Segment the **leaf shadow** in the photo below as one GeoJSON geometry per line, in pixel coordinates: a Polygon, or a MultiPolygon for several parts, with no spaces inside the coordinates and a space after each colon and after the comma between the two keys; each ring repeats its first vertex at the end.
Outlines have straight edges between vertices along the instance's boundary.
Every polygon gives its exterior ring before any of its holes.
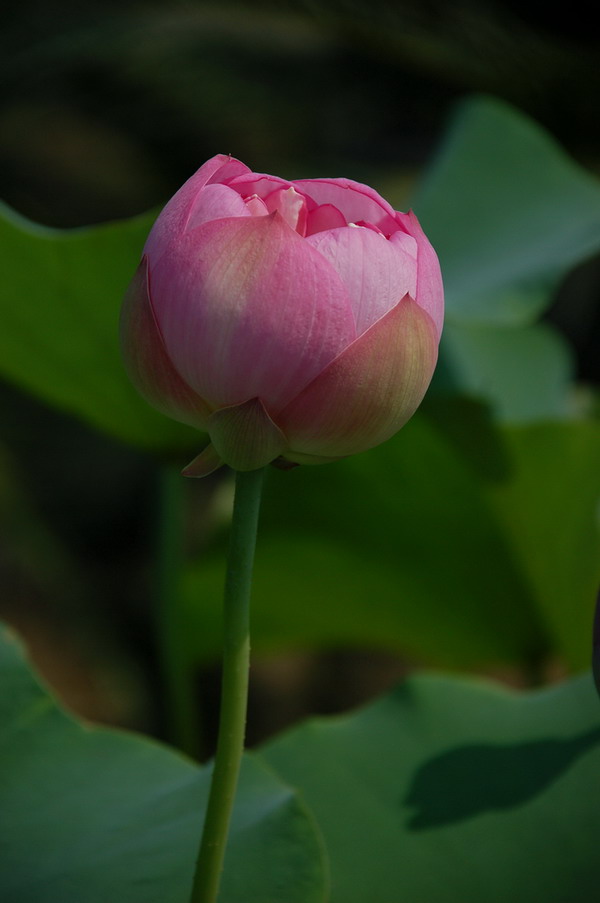
{"type": "Polygon", "coordinates": [[[403,803],[414,810],[407,822],[407,829],[416,831],[453,824],[486,812],[509,809],[529,802],[551,785],[584,753],[600,741],[600,726],[568,739],[552,738],[522,743],[501,745],[477,744],[457,748],[433,758],[417,769],[403,803]]]}

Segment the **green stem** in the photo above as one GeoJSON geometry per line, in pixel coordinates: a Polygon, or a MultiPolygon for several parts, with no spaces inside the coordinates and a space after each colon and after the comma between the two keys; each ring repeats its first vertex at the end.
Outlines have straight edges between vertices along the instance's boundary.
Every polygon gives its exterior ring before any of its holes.
{"type": "Polygon", "coordinates": [[[184,515],[184,482],[179,469],[169,465],[164,465],[160,474],[159,499],[159,525],[156,586],[157,594],[157,641],[165,702],[167,735],[170,741],[192,757],[197,758],[200,752],[200,725],[190,669],[183,640],[181,602],[181,577],[183,565],[184,515]]]}
{"type": "Polygon", "coordinates": [[[237,472],[224,599],[224,642],[220,717],[217,749],[202,837],[190,903],[216,903],[224,858],[230,821],[244,746],[250,654],[249,631],[249,609],[251,582],[264,468],[244,473],[237,472]]]}

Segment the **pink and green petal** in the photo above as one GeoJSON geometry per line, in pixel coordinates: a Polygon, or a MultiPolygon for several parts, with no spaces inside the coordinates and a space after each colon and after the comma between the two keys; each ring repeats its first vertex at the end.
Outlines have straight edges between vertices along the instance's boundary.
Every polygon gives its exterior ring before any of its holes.
{"type": "Polygon", "coordinates": [[[242,404],[220,409],[211,415],[208,427],[213,446],[218,456],[234,470],[249,471],[265,466],[280,456],[287,447],[287,439],[271,419],[261,401],[256,397],[242,404]]]}
{"type": "Polygon", "coordinates": [[[150,273],[154,312],[168,352],[185,381],[215,409],[259,396],[275,415],[357,336],[347,291],[333,267],[275,213],[268,216],[228,219],[204,224],[181,238],[150,273]]]}
{"type": "Polygon", "coordinates": [[[406,423],[421,402],[431,379],[437,358],[437,336],[432,319],[408,296],[351,345],[287,406],[277,418],[277,422],[288,438],[291,451],[285,456],[294,461],[298,453],[332,457],[341,457],[371,448],[391,437],[406,423]]]}
{"type": "Polygon", "coordinates": [[[318,233],[305,239],[325,257],[337,271],[348,291],[356,323],[357,334],[360,335],[396,305],[405,294],[415,297],[417,274],[417,261],[401,247],[387,240],[382,234],[365,227],[350,226],[318,233]]]}
{"type": "Polygon", "coordinates": [[[127,291],[121,311],[120,331],[123,360],[129,377],[142,396],[155,408],[174,419],[205,431],[211,410],[205,401],[186,384],[174,367],[167,353],[154,317],[150,300],[147,273],[147,259],[143,258],[127,291]]]}

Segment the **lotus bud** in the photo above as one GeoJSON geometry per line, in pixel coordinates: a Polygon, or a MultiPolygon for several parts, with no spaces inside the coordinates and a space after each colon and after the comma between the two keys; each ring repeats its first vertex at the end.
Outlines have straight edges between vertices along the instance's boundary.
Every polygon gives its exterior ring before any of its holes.
{"type": "Polygon", "coordinates": [[[398,213],[370,187],[345,179],[313,179],[290,182],[274,176],[254,173],[234,158],[217,155],[203,165],[170,200],[154,224],[124,302],[121,319],[122,353],[129,376],[142,395],[160,411],[209,435],[210,443],[183,473],[200,477],[224,463],[237,470],[252,470],[273,462],[287,465],[329,462],[372,448],[395,434],[415,412],[427,389],[435,367],[443,318],[443,286],[437,257],[413,213],[398,213]]]}

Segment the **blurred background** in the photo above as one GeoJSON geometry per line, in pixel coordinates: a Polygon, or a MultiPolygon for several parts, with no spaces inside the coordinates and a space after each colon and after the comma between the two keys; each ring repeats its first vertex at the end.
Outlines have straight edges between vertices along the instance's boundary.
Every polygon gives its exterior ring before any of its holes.
{"type": "MultiPolygon", "coordinates": [[[[536,2],[305,0],[270,2],[75,2],[25,0],[6,9],[0,36],[0,198],[24,216],[45,226],[68,229],[129,217],[161,206],[200,163],[217,152],[233,154],[254,169],[287,177],[344,176],[369,183],[399,205],[430,160],[457,101],[479,91],[507,101],[536,120],[590,173],[600,171],[598,34],[587,5],[570,4],[568,10],[536,2]]],[[[0,443],[0,615],[24,637],[39,668],[71,709],[86,718],[167,735],[149,594],[158,490],[157,461],[99,433],[7,383],[0,385],[1,422],[0,443]]],[[[249,740],[256,741],[309,712],[340,711],[381,691],[418,662],[382,650],[330,649],[259,658],[254,667],[249,740]]],[[[599,263],[593,259],[572,274],[547,315],[573,344],[580,378],[591,384],[599,380],[599,263]]],[[[192,544],[202,542],[202,507],[224,489],[222,477],[186,487],[186,512],[192,544]]],[[[208,661],[194,675],[208,730],[204,753],[210,752],[218,685],[218,664],[208,661]]],[[[508,670],[500,675],[518,684],[522,677],[508,670]]]]}
{"type": "Polygon", "coordinates": [[[48,225],[70,227],[133,214],[163,202],[200,161],[217,152],[237,154],[251,165],[295,177],[315,172],[350,172],[355,179],[382,179],[402,166],[408,175],[422,166],[435,143],[453,102],[467,92],[488,92],[511,102],[545,126],[578,159],[593,166],[597,161],[598,36],[582,4],[571,6],[567,17],[543,3],[464,1],[454,4],[349,0],[266,2],[61,3],[26,2],[10,6],[2,30],[1,190],[5,200],[30,218],[48,225]]]}

